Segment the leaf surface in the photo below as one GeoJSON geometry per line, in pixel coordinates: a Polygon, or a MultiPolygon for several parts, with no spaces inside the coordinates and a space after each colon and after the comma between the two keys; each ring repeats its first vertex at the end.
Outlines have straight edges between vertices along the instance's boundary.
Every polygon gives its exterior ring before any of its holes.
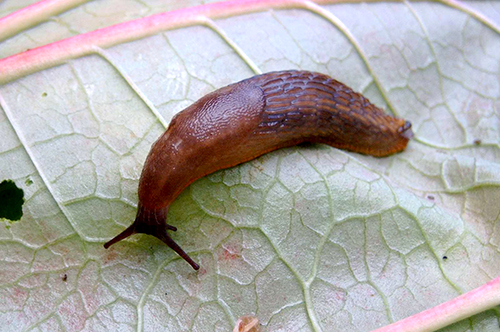
{"type": "MultiPolygon", "coordinates": [[[[210,23],[170,30],[110,47],[28,75],[0,86],[0,180],[11,179],[24,190],[25,204],[21,221],[0,226],[0,322],[8,322],[8,330],[109,330],[228,331],[242,315],[255,314],[269,331],[369,331],[449,300],[496,277],[500,272],[500,205],[500,74],[499,2],[472,2],[458,8],[432,2],[349,4],[325,4],[300,9],[283,7],[219,18],[210,23]],[[151,236],[137,235],[106,250],[101,245],[129,225],[135,216],[138,179],[148,150],[175,114],[210,91],[251,76],[256,68],[263,72],[286,69],[303,69],[325,73],[352,87],[389,112],[412,122],[416,136],[403,153],[386,158],[363,156],[321,145],[303,146],[276,151],[236,167],[223,170],[196,181],[177,198],[168,215],[169,223],[179,228],[173,237],[203,267],[196,273],[172,251],[151,236]]],[[[2,41],[0,58],[120,22],[178,8],[179,4],[160,1],[89,1],[2,41]]],[[[498,330],[498,315],[491,310],[451,326],[449,331],[498,330]]],[[[3,6],[0,11],[7,15],[11,7],[3,6]]],[[[195,0],[181,6],[198,5],[195,0]]]]}

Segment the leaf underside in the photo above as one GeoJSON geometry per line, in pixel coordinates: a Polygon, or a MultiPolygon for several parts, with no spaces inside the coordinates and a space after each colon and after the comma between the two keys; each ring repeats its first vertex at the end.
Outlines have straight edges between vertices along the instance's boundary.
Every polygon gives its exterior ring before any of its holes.
{"type": "MultiPolygon", "coordinates": [[[[8,331],[35,330],[105,330],[229,331],[240,316],[254,313],[269,331],[368,331],[432,307],[487,282],[500,274],[500,146],[500,32],[463,10],[434,2],[379,3],[361,4],[330,4],[319,7],[343,23],[310,9],[273,9],[214,20],[215,26],[189,26],[118,45],[12,81],[0,87],[0,181],[11,178],[24,192],[23,216],[19,222],[0,224],[0,321],[8,331]],[[179,230],[172,236],[202,267],[197,273],[157,239],[139,234],[104,251],[102,244],[129,225],[135,217],[138,179],[148,150],[175,114],[212,90],[254,75],[254,67],[263,72],[286,69],[303,69],[325,73],[352,87],[389,112],[412,122],[415,137],[404,152],[387,158],[372,158],[316,144],[280,150],[233,168],[214,173],[195,182],[177,198],[167,217],[179,230]]],[[[0,58],[105,26],[178,8],[163,1],[105,0],[85,3],[2,41],[0,58]]],[[[499,330],[499,314],[492,310],[450,326],[448,331],[499,330]]],[[[470,10],[500,24],[500,2],[470,2],[470,10]]],[[[4,15],[34,1],[16,7],[7,1],[0,8],[4,15]]]]}

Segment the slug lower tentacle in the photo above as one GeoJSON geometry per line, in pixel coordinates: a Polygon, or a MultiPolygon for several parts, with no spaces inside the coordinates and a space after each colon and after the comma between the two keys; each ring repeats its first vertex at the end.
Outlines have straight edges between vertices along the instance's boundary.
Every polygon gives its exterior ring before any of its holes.
{"type": "Polygon", "coordinates": [[[105,244],[105,248],[133,234],[143,233],[155,236],[172,248],[195,269],[200,268],[169,236],[166,229],[176,231],[175,227],[166,224],[166,216],[170,205],[183,190],[194,181],[210,173],[248,161],[273,150],[306,142],[320,143],[355,152],[381,157],[403,151],[412,135],[410,122],[392,117],[347,86],[323,74],[305,71],[282,71],[259,75],[219,89],[205,96],[175,116],[167,130],[154,144],[146,160],[139,183],[139,206],[137,216],[133,224],[119,235],[105,244]]]}

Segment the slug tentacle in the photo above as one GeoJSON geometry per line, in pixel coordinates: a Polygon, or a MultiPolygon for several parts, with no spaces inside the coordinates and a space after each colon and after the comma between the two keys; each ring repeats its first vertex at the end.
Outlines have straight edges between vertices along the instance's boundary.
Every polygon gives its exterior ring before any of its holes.
{"type": "Polygon", "coordinates": [[[104,248],[106,249],[110,247],[112,245],[132,235],[137,233],[135,230],[135,221],[133,224],[126,228],[126,229],[116,236],[109,241],[104,244],[104,248]]]}
{"type": "Polygon", "coordinates": [[[173,241],[167,232],[167,229],[176,232],[177,228],[166,223],[166,213],[168,209],[163,209],[154,211],[146,209],[141,205],[139,205],[138,212],[134,223],[111,240],[105,243],[104,246],[106,249],[110,246],[134,234],[142,233],[155,236],[176,252],[180,256],[190,264],[195,270],[199,270],[199,265],[192,260],[187,253],[185,253],[175,241],[173,241]]]}
{"type": "Polygon", "coordinates": [[[167,130],[154,144],[146,160],[139,183],[139,207],[136,219],[132,225],[113,239],[105,244],[105,248],[133,234],[144,233],[155,236],[174,250],[195,269],[200,268],[168,235],[167,230],[176,231],[175,227],[166,224],[166,215],[170,205],[183,190],[194,181],[215,171],[240,164],[277,149],[307,142],[327,144],[339,148],[380,157],[403,151],[413,135],[410,122],[390,116],[363,96],[341,83],[323,74],[305,71],[290,70],[259,75],[219,89],[203,97],[174,117],[167,130]]]}

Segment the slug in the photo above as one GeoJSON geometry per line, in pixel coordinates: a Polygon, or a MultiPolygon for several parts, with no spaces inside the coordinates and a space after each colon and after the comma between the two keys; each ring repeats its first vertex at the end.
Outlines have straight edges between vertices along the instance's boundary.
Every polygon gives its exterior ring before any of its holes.
{"type": "Polygon", "coordinates": [[[258,75],[219,89],[203,97],[176,115],[165,132],[153,145],[148,155],[140,178],[138,193],[139,199],[137,215],[133,224],[103,246],[107,247],[136,233],[143,233],[155,236],[175,251],[195,269],[200,267],[170,237],[167,230],[176,231],[175,227],[166,223],[166,218],[170,205],[183,190],[194,181],[210,173],[246,162],[271,151],[305,142],[326,144],[338,148],[379,157],[386,156],[403,150],[412,136],[411,123],[391,116],[345,85],[323,74],[305,71],[288,70],[258,75]]]}

